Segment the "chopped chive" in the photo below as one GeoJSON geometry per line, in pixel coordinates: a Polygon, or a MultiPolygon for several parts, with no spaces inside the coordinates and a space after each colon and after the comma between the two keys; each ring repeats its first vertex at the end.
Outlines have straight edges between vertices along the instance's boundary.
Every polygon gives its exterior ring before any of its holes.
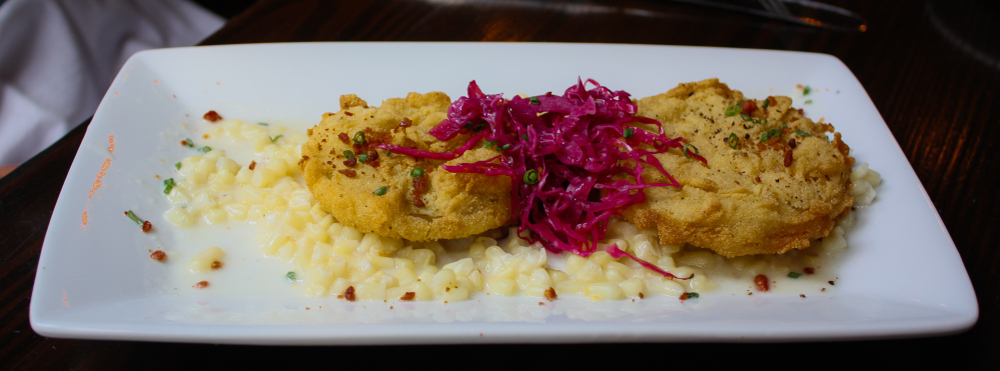
{"type": "Polygon", "coordinates": [[[806,104],[811,104],[814,102],[811,100],[807,100],[803,103],[806,104]]]}
{"type": "Polygon", "coordinates": [[[700,296],[700,294],[696,292],[690,292],[686,293],[688,299],[697,298],[701,297],[700,296]]]}
{"type": "Polygon", "coordinates": [[[180,162],[176,162],[178,163],[174,163],[176,164],[174,165],[177,170],[180,170],[182,166],[182,163],[180,162]]]}
{"type": "Polygon", "coordinates": [[[782,130],[777,128],[773,128],[773,129],[768,130],[768,135],[770,138],[781,137],[783,134],[782,130]]]}
{"type": "Polygon", "coordinates": [[[770,103],[770,99],[765,99],[763,105],[763,109],[765,109],[765,110],[769,107],[770,103]]]}
{"type": "Polygon", "coordinates": [[[730,148],[736,149],[738,145],[739,138],[737,137],[735,133],[731,133],[729,137],[728,138],[728,144],[730,148]]]}
{"type": "Polygon", "coordinates": [[[174,187],[176,185],[174,180],[173,178],[169,178],[165,180],[164,179],[165,191],[164,189],[164,194],[168,194],[169,195],[171,191],[174,187]]]}
{"type": "Polygon", "coordinates": [[[128,210],[125,214],[127,217],[137,224],[137,225],[142,226],[144,222],[142,219],[138,218],[132,210],[128,210]]]}
{"type": "Polygon", "coordinates": [[[383,186],[374,191],[374,194],[378,196],[382,196],[386,194],[388,191],[389,190],[387,186],[383,186]]]}
{"type": "Polygon", "coordinates": [[[796,279],[802,276],[802,274],[794,272],[789,272],[787,275],[787,277],[791,278],[796,279]]]}
{"type": "Polygon", "coordinates": [[[731,117],[736,115],[740,113],[740,109],[739,106],[734,105],[732,106],[728,106],[725,111],[725,115],[728,117],[731,117]]]}
{"type": "Polygon", "coordinates": [[[527,134],[523,134],[522,133],[521,138],[526,141],[529,140],[529,139],[527,134]]]}
{"type": "Polygon", "coordinates": [[[206,153],[212,150],[212,148],[208,146],[204,146],[200,148],[199,147],[198,151],[204,153],[206,153]]]}
{"type": "Polygon", "coordinates": [[[626,128],[623,133],[623,137],[626,139],[630,138],[634,136],[634,129],[632,128],[626,128]]]}
{"type": "Polygon", "coordinates": [[[484,142],[483,148],[491,148],[495,146],[498,142],[496,141],[488,140],[484,142]]]}
{"type": "Polygon", "coordinates": [[[743,113],[744,114],[740,114],[741,118],[745,121],[753,121],[753,120],[750,116],[750,115],[743,113]]]}
{"type": "Polygon", "coordinates": [[[811,90],[810,86],[806,86],[803,90],[803,96],[808,95],[811,91],[811,90]]]}
{"type": "Polygon", "coordinates": [[[525,174],[523,179],[525,183],[533,185],[538,183],[540,179],[539,178],[539,174],[537,170],[533,169],[529,170],[525,174]]]}
{"type": "Polygon", "coordinates": [[[809,137],[812,135],[800,129],[796,129],[795,133],[801,136],[805,137],[809,137]]]}
{"type": "Polygon", "coordinates": [[[682,150],[686,158],[687,157],[691,157],[693,156],[689,155],[688,147],[690,147],[694,148],[694,153],[699,156],[700,152],[698,148],[692,144],[688,143],[687,145],[686,143],[682,150]]]}
{"type": "Polygon", "coordinates": [[[391,147],[390,149],[386,149],[386,155],[389,156],[392,154],[391,147]]]}
{"type": "Polygon", "coordinates": [[[420,168],[415,168],[411,170],[410,175],[411,177],[415,178],[419,178],[423,176],[425,172],[425,170],[420,168]]]}
{"type": "Polygon", "coordinates": [[[194,143],[193,142],[190,138],[186,138],[185,141],[184,141],[187,147],[192,148],[194,147],[194,143]]]}
{"type": "Polygon", "coordinates": [[[787,128],[787,122],[781,124],[781,128],[787,128]]]}
{"type": "Polygon", "coordinates": [[[295,281],[297,278],[295,272],[290,271],[286,274],[286,278],[290,280],[291,281],[295,281]]]}
{"type": "Polygon", "coordinates": [[[511,146],[512,145],[508,143],[496,149],[499,151],[503,151],[509,149],[511,146]]]}
{"type": "Polygon", "coordinates": [[[366,140],[364,132],[360,131],[359,131],[357,132],[356,132],[353,138],[353,141],[357,144],[364,144],[366,140]]]}
{"type": "Polygon", "coordinates": [[[258,125],[263,126],[269,126],[269,124],[263,122],[259,122],[258,125]]]}
{"type": "Polygon", "coordinates": [[[361,154],[357,156],[359,162],[365,162],[368,160],[369,156],[368,154],[361,154]]]}
{"type": "Polygon", "coordinates": [[[485,129],[487,125],[485,122],[481,122],[478,124],[474,126],[473,131],[477,133],[485,129]]]}
{"type": "Polygon", "coordinates": [[[280,134],[272,138],[270,138],[272,142],[276,142],[279,138],[283,137],[283,135],[280,135],[280,134]]]}
{"type": "Polygon", "coordinates": [[[530,104],[536,105],[540,105],[540,101],[539,100],[537,97],[530,97],[529,100],[530,104]]]}
{"type": "Polygon", "coordinates": [[[343,153],[345,157],[346,158],[348,159],[355,158],[355,153],[351,150],[345,150],[343,153]]]}
{"type": "Polygon", "coordinates": [[[761,137],[760,142],[764,142],[767,141],[769,132],[763,132],[761,135],[761,137]]]}

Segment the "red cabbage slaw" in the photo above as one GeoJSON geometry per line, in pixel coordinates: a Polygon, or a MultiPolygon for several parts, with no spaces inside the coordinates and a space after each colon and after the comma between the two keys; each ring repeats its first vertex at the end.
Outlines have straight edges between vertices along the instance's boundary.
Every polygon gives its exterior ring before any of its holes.
{"type": "MultiPolygon", "coordinates": [[[[458,99],[449,107],[448,117],[429,132],[439,140],[449,140],[461,133],[472,135],[464,145],[450,152],[435,153],[388,144],[378,146],[393,152],[416,157],[448,161],[457,158],[477,144],[496,149],[499,155],[488,160],[441,167],[451,172],[509,176],[515,189],[511,202],[512,218],[520,222],[518,232],[529,231],[528,240],[555,252],[567,251],[586,257],[598,250],[597,242],[604,239],[610,216],[619,216],[629,206],[646,201],[642,188],[680,185],[661,165],[654,155],[678,148],[702,162],[707,162],[702,156],[688,151],[682,138],[667,139],[661,123],[654,119],[636,116],[637,106],[625,91],[612,91],[589,78],[568,88],[562,96],[548,94],[527,98],[517,96],[507,101],[501,94],[485,95],[474,80],[469,83],[467,96],[458,99]],[[652,166],[670,181],[665,183],[646,183],[641,176],[645,166],[652,166]],[[658,134],[628,124],[652,124],[659,128],[658,134]],[[624,180],[619,174],[629,175],[632,181],[624,180]],[[595,86],[586,90],[587,83],[595,86]]],[[[660,269],[653,269],[662,274],[673,277],[660,269]]],[[[650,264],[628,255],[646,266],[650,264]]],[[[615,247],[610,253],[622,252],[615,247]]]]}

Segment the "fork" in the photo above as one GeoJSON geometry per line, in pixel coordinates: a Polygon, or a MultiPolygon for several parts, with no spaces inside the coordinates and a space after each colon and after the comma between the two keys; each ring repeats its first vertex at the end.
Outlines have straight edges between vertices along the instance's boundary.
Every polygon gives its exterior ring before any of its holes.
{"type": "Polygon", "coordinates": [[[763,9],[737,5],[720,0],[671,0],[673,1],[751,14],[808,26],[847,32],[865,32],[867,28],[867,22],[863,17],[851,11],[838,7],[810,0],[758,0],[763,9]],[[818,12],[816,17],[793,13],[786,5],[788,3],[797,5],[803,9],[808,9],[818,12]],[[835,16],[848,19],[848,25],[836,24],[830,19],[835,16]]]}

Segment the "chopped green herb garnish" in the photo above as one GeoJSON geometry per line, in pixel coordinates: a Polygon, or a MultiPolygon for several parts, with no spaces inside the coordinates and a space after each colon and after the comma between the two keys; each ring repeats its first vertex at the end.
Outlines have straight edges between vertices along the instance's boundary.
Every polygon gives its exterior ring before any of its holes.
{"type": "Polygon", "coordinates": [[[295,272],[290,271],[286,274],[286,278],[290,280],[291,281],[295,281],[297,276],[296,276],[295,272]]]}
{"type": "Polygon", "coordinates": [[[485,122],[480,122],[480,123],[476,125],[473,129],[473,131],[477,133],[485,129],[487,125],[485,122]]]}
{"type": "Polygon", "coordinates": [[[368,154],[363,154],[356,156],[358,157],[358,161],[362,162],[366,162],[368,160],[369,156],[368,154]]]}
{"type": "Polygon", "coordinates": [[[737,148],[739,139],[735,133],[731,133],[727,140],[728,144],[729,147],[735,149],[737,148]]]}
{"type": "Polygon", "coordinates": [[[771,138],[781,137],[783,135],[783,131],[778,128],[774,128],[767,131],[768,135],[771,138]]]}
{"type": "Polygon", "coordinates": [[[184,142],[187,147],[192,148],[194,147],[193,139],[192,141],[190,138],[186,138],[184,142]]]}
{"type": "Polygon", "coordinates": [[[356,132],[353,138],[353,141],[357,144],[364,144],[366,140],[364,132],[360,131],[359,131],[357,132],[356,132]]]}
{"type": "Polygon", "coordinates": [[[176,185],[174,180],[173,178],[169,178],[169,179],[164,180],[165,190],[164,189],[164,194],[168,194],[169,195],[171,191],[174,187],[176,185]]]}
{"type": "Polygon", "coordinates": [[[765,109],[765,110],[769,107],[770,103],[770,99],[765,99],[763,105],[763,109],[765,109]]]}
{"type": "Polygon", "coordinates": [[[208,146],[204,146],[200,148],[199,147],[198,151],[204,153],[210,152],[212,149],[212,148],[208,146]]]}
{"type": "Polygon", "coordinates": [[[731,117],[736,115],[740,113],[740,107],[735,105],[731,106],[728,106],[725,111],[725,115],[728,117],[731,117]]]}
{"type": "Polygon", "coordinates": [[[529,140],[529,139],[527,134],[523,134],[522,133],[521,138],[526,141],[529,140]]]}
{"type": "Polygon", "coordinates": [[[345,150],[343,153],[345,157],[346,158],[348,159],[355,158],[355,153],[351,150],[345,150]]]}
{"type": "Polygon", "coordinates": [[[263,126],[269,126],[269,124],[263,122],[259,122],[258,125],[263,126]]]}
{"type": "Polygon", "coordinates": [[[537,170],[533,169],[529,170],[525,174],[523,179],[525,183],[533,185],[538,183],[539,181],[539,175],[537,170]]]}
{"type": "Polygon", "coordinates": [[[495,146],[498,142],[496,141],[488,140],[484,142],[483,148],[491,148],[495,146]]]}
{"type": "Polygon", "coordinates": [[[634,129],[632,128],[626,128],[623,133],[623,137],[626,139],[630,138],[634,136],[634,129]]]}
{"type": "Polygon", "coordinates": [[[787,275],[787,277],[791,278],[796,279],[802,276],[802,274],[794,272],[789,272],[787,275]]]}
{"type": "Polygon", "coordinates": [[[503,151],[508,149],[512,146],[509,143],[497,148],[498,151],[503,151]]]}
{"type": "Polygon", "coordinates": [[[750,115],[743,113],[740,114],[740,115],[743,120],[746,121],[753,121],[753,120],[750,116],[750,115]]]}
{"type": "Polygon", "coordinates": [[[693,156],[689,155],[688,147],[690,147],[694,148],[694,153],[697,155],[701,154],[700,153],[698,148],[692,144],[688,143],[687,145],[686,143],[682,150],[686,158],[687,157],[691,157],[693,156]]]}
{"type": "Polygon", "coordinates": [[[283,137],[283,135],[280,135],[280,134],[272,138],[270,138],[272,142],[276,142],[279,138],[283,137]]]}
{"type": "Polygon", "coordinates": [[[764,142],[767,141],[768,137],[768,132],[763,132],[761,135],[761,137],[760,142],[764,142]]]}
{"type": "Polygon", "coordinates": [[[787,122],[781,124],[781,128],[787,128],[787,122]]]}
{"type": "Polygon", "coordinates": [[[810,86],[806,86],[803,90],[803,96],[808,95],[811,91],[811,90],[810,86]]]}
{"type": "Polygon", "coordinates": [[[537,97],[530,97],[529,100],[530,104],[536,105],[540,105],[540,101],[539,100],[537,97]]]}
{"type": "Polygon", "coordinates": [[[138,218],[132,210],[128,210],[125,214],[126,216],[138,225],[142,226],[144,222],[142,219],[138,218]]]}
{"type": "Polygon", "coordinates": [[[389,156],[392,154],[391,147],[390,149],[386,149],[386,155],[389,156]]]}
{"type": "Polygon", "coordinates": [[[807,100],[803,103],[806,104],[811,104],[814,102],[811,100],[807,100]]]}
{"type": "Polygon", "coordinates": [[[423,176],[425,172],[424,169],[419,168],[415,168],[411,170],[410,175],[411,177],[415,178],[419,178],[423,176]]]}
{"type": "Polygon", "coordinates": [[[690,292],[686,293],[688,299],[697,298],[701,297],[700,296],[700,294],[696,292],[690,292]]]}
{"type": "Polygon", "coordinates": [[[812,135],[800,129],[796,129],[795,133],[801,136],[805,137],[809,137],[812,135]]]}
{"type": "Polygon", "coordinates": [[[383,186],[374,191],[374,194],[378,196],[382,196],[386,194],[388,191],[389,190],[387,186],[383,186]]]}
{"type": "Polygon", "coordinates": [[[174,163],[176,164],[174,165],[177,170],[180,170],[182,166],[182,162],[176,162],[178,163],[174,163]]]}

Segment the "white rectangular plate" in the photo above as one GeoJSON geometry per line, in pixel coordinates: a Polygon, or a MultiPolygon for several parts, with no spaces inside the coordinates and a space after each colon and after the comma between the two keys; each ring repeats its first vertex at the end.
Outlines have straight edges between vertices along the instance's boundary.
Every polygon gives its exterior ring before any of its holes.
{"type": "Polygon", "coordinates": [[[668,341],[747,341],[862,339],[949,334],[969,329],[979,316],[975,294],[957,250],[924,189],[863,87],[843,63],[828,54],[713,48],[629,45],[478,43],[319,43],[222,46],[145,51],[132,56],[117,76],[96,113],[65,182],[45,238],[31,302],[30,321],[37,333],[51,337],[263,344],[373,344],[668,341]],[[161,215],[168,206],[156,175],[169,175],[181,155],[174,133],[184,121],[193,122],[210,108],[246,120],[316,123],[324,112],[337,111],[340,94],[354,93],[373,104],[411,92],[445,91],[454,99],[463,95],[468,82],[475,79],[486,93],[560,93],[579,78],[592,78],[606,86],[642,97],[662,93],[680,83],[715,77],[750,96],[788,95],[811,117],[833,123],[854,150],[854,156],[884,175],[875,204],[858,213],[858,224],[848,235],[849,249],[844,258],[835,290],[802,298],[791,295],[711,295],[681,303],[674,298],[598,302],[564,298],[542,305],[532,298],[483,298],[460,303],[347,302],[333,298],[254,295],[251,290],[236,295],[177,295],[165,288],[167,269],[148,257],[148,250],[171,245],[170,226],[161,215]],[[129,208],[152,220],[159,233],[143,234],[120,214],[129,208]],[[797,84],[813,87],[806,105],[797,84]],[[109,151],[111,135],[116,148],[109,151]]]}

